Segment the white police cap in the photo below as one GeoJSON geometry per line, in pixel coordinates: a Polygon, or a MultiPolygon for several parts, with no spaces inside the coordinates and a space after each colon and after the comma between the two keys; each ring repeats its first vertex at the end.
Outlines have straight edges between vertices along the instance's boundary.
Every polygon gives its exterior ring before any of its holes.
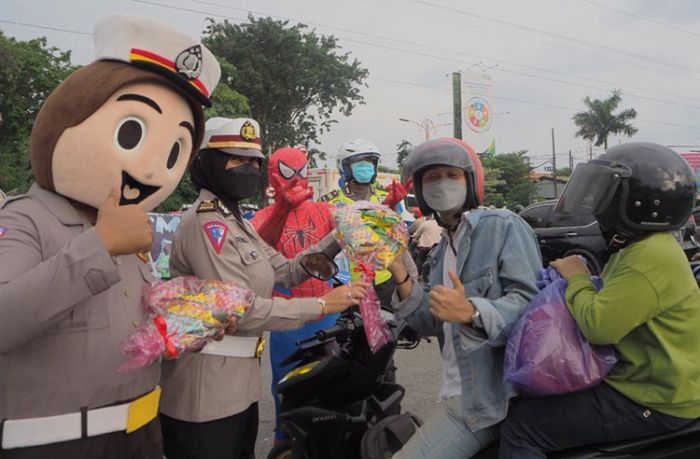
{"type": "Polygon", "coordinates": [[[237,118],[233,119],[218,117],[207,119],[206,126],[206,130],[201,149],[217,149],[229,154],[241,156],[260,158],[264,158],[261,149],[260,126],[256,120],[249,118],[237,118]]]}
{"type": "Polygon", "coordinates": [[[102,19],[95,27],[94,34],[96,61],[105,60],[114,60],[121,61],[154,71],[168,77],[206,106],[211,106],[211,94],[219,81],[221,73],[220,66],[212,53],[197,40],[167,24],[150,18],[131,15],[117,14],[102,19]]]}

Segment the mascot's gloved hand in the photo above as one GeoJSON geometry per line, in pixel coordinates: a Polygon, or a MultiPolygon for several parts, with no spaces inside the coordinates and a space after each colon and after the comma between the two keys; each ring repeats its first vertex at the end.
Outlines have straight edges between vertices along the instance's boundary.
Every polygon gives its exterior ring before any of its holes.
{"type": "Polygon", "coordinates": [[[396,205],[402,201],[407,195],[413,184],[413,179],[409,178],[405,185],[393,180],[391,185],[385,188],[390,192],[384,200],[382,204],[391,208],[395,209],[396,205]]]}

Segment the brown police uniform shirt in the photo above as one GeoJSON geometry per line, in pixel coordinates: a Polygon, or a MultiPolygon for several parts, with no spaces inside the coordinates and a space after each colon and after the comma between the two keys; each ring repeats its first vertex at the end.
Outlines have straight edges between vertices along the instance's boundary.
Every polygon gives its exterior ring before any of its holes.
{"type": "MultiPolygon", "coordinates": [[[[317,319],[322,310],[314,298],[298,298],[294,299],[272,298],[272,292],[275,282],[291,287],[308,278],[298,262],[300,255],[295,259],[289,260],[265,243],[248,222],[244,221],[248,234],[244,231],[243,227],[227,209],[215,204],[216,198],[210,191],[202,190],[198,199],[184,216],[173,239],[170,265],[173,276],[193,275],[201,278],[228,281],[252,291],[257,295],[253,305],[239,322],[235,336],[261,336],[263,331],[300,328],[305,322],[317,319]]],[[[181,356],[178,360],[164,363],[162,413],[180,420],[192,422],[204,422],[224,418],[241,412],[259,399],[261,394],[260,363],[257,358],[241,358],[192,353],[181,356]]],[[[306,252],[323,251],[333,258],[341,249],[330,235],[306,252]]]]}
{"type": "Polygon", "coordinates": [[[0,418],[19,419],[79,412],[82,407],[93,408],[133,399],[151,390],[159,383],[160,363],[130,372],[116,372],[123,359],[119,344],[144,318],[140,301],[142,286],[152,278],[148,267],[135,255],[110,257],[92,223],[77,211],[67,199],[35,184],[26,195],[0,203],[0,418]]]}

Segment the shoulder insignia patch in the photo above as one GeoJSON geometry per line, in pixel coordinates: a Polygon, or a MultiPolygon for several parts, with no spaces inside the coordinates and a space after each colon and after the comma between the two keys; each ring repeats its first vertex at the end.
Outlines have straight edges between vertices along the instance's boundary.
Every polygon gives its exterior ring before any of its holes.
{"type": "Polygon", "coordinates": [[[197,213],[216,211],[216,205],[215,201],[211,200],[213,201],[201,201],[196,210],[197,213]]]}
{"type": "Polygon", "coordinates": [[[217,199],[215,202],[216,210],[221,214],[226,217],[228,217],[232,215],[232,213],[221,201],[217,199]]]}
{"type": "Polygon", "coordinates": [[[213,220],[203,224],[202,227],[205,233],[216,253],[220,254],[225,242],[228,232],[228,228],[226,224],[222,222],[217,220],[213,220]]]}
{"type": "Polygon", "coordinates": [[[338,190],[334,190],[319,198],[319,201],[324,202],[330,201],[331,200],[335,198],[339,195],[339,191],[338,190]]]}
{"type": "Polygon", "coordinates": [[[7,227],[1,226],[0,227],[0,238],[2,238],[7,232],[7,227]]]}

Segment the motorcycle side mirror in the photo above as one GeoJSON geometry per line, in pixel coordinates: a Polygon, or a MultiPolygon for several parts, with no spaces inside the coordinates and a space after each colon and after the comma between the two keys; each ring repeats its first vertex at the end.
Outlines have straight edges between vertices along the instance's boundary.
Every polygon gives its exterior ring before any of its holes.
{"type": "Polygon", "coordinates": [[[301,260],[301,265],[305,272],[310,276],[325,281],[334,278],[338,272],[338,268],[333,259],[324,253],[312,253],[304,256],[301,260]]]}

